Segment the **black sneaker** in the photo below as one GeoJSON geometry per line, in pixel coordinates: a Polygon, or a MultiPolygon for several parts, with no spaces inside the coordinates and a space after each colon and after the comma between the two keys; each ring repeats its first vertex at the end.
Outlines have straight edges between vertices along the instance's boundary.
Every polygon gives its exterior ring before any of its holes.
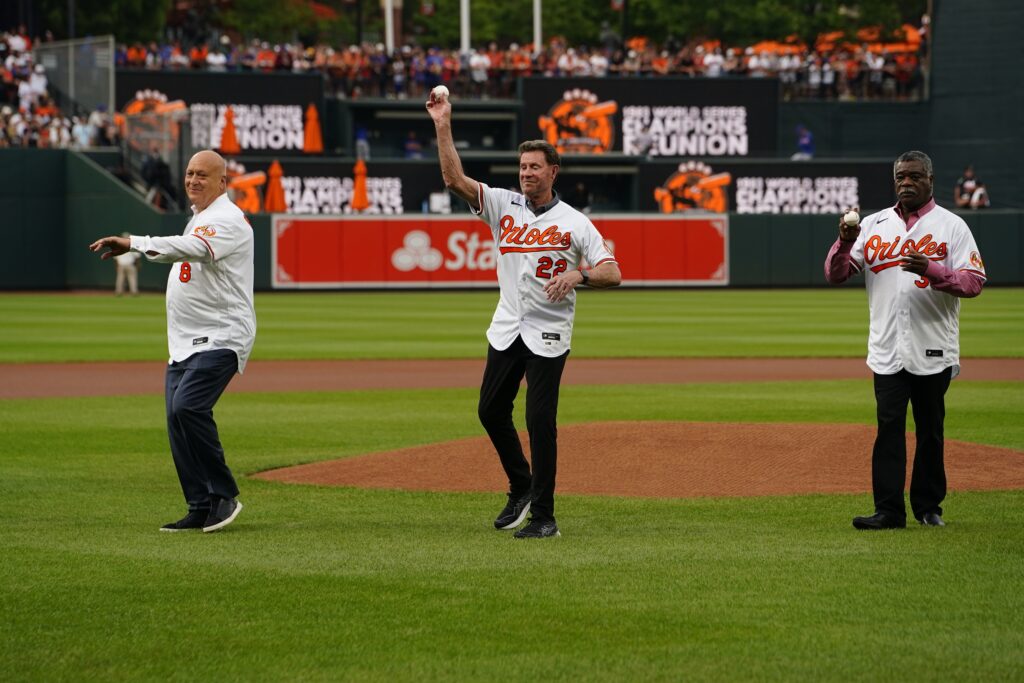
{"type": "Polygon", "coordinates": [[[515,499],[510,492],[508,495],[508,502],[494,522],[495,528],[499,530],[509,530],[518,527],[524,520],[530,509],[531,503],[531,498],[529,493],[515,499]]]}
{"type": "Polygon", "coordinates": [[[243,507],[241,503],[234,499],[215,499],[209,515],[202,527],[203,532],[207,533],[216,531],[228,525],[235,519],[243,507]]]}
{"type": "Polygon", "coordinates": [[[514,538],[540,538],[559,537],[560,535],[556,522],[552,519],[539,519],[534,516],[526,526],[514,534],[514,538]]]}
{"type": "Polygon", "coordinates": [[[159,529],[163,532],[176,532],[197,530],[202,529],[209,514],[209,510],[199,510],[191,511],[184,517],[177,521],[169,523],[159,529]]]}

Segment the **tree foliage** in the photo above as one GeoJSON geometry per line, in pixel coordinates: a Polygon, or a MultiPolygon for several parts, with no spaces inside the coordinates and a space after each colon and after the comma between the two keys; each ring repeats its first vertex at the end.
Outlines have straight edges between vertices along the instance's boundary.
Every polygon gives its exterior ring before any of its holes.
{"type": "MultiPolygon", "coordinates": [[[[73,0],[75,37],[79,38],[112,34],[118,42],[148,41],[160,38],[172,0],[73,0]]],[[[35,7],[43,24],[40,33],[49,29],[57,39],[68,38],[68,0],[34,0],[35,7]]]]}
{"type": "MultiPolygon", "coordinates": [[[[842,30],[852,37],[858,28],[879,25],[885,30],[894,29],[905,21],[917,22],[927,7],[927,0],[715,0],[709,3],[685,2],[678,0],[626,0],[627,12],[613,10],[608,0],[543,0],[543,33],[545,41],[554,36],[563,36],[573,44],[596,45],[603,22],[620,35],[625,27],[626,38],[643,35],[660,44],[671,36],[681,41],[697,38],[717,38],[730,45],[744,45],[767,39],[781,40],[794,35],[811,44],[819,33],[842,30]]],[[[471,30],[474,46],[492,41],[527,43],[532,41],[533,3],[528,0],[471,0],[471,30]]],[[[422,44],[457,47],[459,42],[459,0],[435,0],[435,14],[430,17],[420,16],[418,0],[406,0],[405,17],[422,44]]]]}
{"type": "MultiPolygon", "coordinates": [[[[693,39],[716,38],[728,45],[744,45],[767,39],[780,40],[795,35],[810,44],[822,32],[842,30],[851,38],[858,28],[880,25],[887,32],[908,21],[916,23],[927,8],[927,0],[714,0],[704,3],[675,0],[624,0],[627,12],[613,10],[610,0],[543,0],[543,41],[559,35],[574,45],[597,45],[603,26],[624,37],[645,36],[659,44],[671,37],[682,42],[693,39]]],[[[229,29],[245,37],[280,42],[299,40],[353,43],[360,32],[356,22],[360,7],[363,39],[383,40],[383,14],[379,0],[318,0],[338,12],[339,18],[333,21],[318,20],[304,0],[235,0],[221,12],[213,12],[218,3],[196,1],[197,20],[207,29],[229,29]]],[[[113,33],[119,42],[161,39],[173,0],[74,0],[77,36],[113,33]]],[[[473,46],[533,42],[533,0],[471,0],[471,35],[473,46]]],[[[422,0],[404,0],[403,27],[406,38],[425,46],[460,47],[459,0],[432,0],[433,16],[422,15],[422,0]]],[[[34,0],[43,22],[58,38],[66,36],[68,0],[34,0]]]]}
{"type": "Polygon", "coordinates": [[[286,0],[233,0],[229,8],[223,12],[223,28],[235,31],[242,36],[250,39],[255,38],[277,43],[293,41],[301,37],[310,36],[318,37],[320,27],[312,10],[305,3],[286,0]]]}

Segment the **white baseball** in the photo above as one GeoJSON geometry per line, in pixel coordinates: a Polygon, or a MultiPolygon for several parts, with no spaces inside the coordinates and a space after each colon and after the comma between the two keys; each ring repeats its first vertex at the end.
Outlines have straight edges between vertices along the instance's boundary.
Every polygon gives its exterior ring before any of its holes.
{"type": "Polygon", "coordinates": [[[435,101],[438,101],[442,99],[447,99],[449,95],[449,89],[444,85],[439,85],[432,89],[432,96],[435,101]]]}
{"type": "Polygon", "coordinates": [[[859,214],[855,211],[851,210],[844,215],[843,219],[846,225],[850,227],[855,227],[859,224],[860,220],[859,214]]]}

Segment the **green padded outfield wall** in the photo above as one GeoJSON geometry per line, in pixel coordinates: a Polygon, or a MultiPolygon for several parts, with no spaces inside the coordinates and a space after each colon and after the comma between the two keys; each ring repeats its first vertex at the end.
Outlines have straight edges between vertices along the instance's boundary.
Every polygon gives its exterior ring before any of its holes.
{"type": "MultiPolygon", "coordinates": [[[[163,214],[147,204],[139,194],[105,171],[95,162],[76,152],[66,152],[65,239],[66,281],[68,288],[113,288],[116,268],[111,260],[102,260],[87,249],[88,245],[96,239],[107,235],[124,233],[162,235],[180,233],[183,227],[173,214],[163,214]]],[[[142,262],[140,270],[140,287],[147,289],[159,289],[165,287],[169,265],[142,262]]]]}
{"type": "Polygon", "coordinates": [[[0,151],[0,228],[7,257],[5,267],[0,270],[0,289],[62,289],[66,288],[64,219],[65,215],[65,152],[57,150],[35,150],[11,148],[0,151]]]}
{"type": "Polygon", "coordinates": [[[951,199],[955,182],[966,165],[973,164],[978,178],[987,185],[993,208],[1024,208],[1024,173],[1021,169],[1021,160],[1024,155],[1024,87],[1022,83],[1024,60],[1021,32],[1024,27],[1024,2],[1018,0],[934,0],[933,62],[927,148],[935,164],[936,196],[951,199]]]}
{"type": "MultiPolygon", "coordinates": [[[[826,286],[823,269],[825,256],[838,235],[838,217],[823,215],[743,215],[731,214],[729,227],[730,263],[730,285],[738,287],[783,287],[826,286]]],[[[989,285],[1024,285],[1024,212],[1013,210],[958,212],[970,226],[985,262],[989,285]]],[[[854,277],[848,286],[862,286],[864,277],[854,277]]]]}

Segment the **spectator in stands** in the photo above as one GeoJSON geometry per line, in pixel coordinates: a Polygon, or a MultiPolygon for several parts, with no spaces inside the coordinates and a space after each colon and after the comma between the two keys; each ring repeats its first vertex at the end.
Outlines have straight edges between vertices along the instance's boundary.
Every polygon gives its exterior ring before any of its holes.
{"type": "Polygon", "coordinates": [[[171,171],[170,167],[163,157],[158,145],[154,143],[151,148],[150,152],[144,159],[140,170],[140,174],[147,187],[147,201],[157,207],[165,210],[171,208],[170,204],[176,201],[175,189],[171,177],[171,171]]]}
{"type": "Polygon", "coordinates": [[[206,63],[208,70],[216,72],[222,72],[226,71],[228,67],[230,46],[230,38],[225,35],[220,38],[220,46],[218,49],[210,50],[206,56],[206,63]]]}
{"type": "Polygon", "coordinates": [[[84,149],[90,147],[92,143],[92,136],[88,125],[84,119],[77,117],[73,117],[72,134],[72,147],[76,149],[84,149]]]}
{"type": "Polygon", "coordinates": [[[803,124],[796,125],[797,147],[797,151],[791,156],[791,160],[809,160],[813,158],[815,153],[815,147],[813,133],[803,124]]]}
{"type": "Polygon", "coordinates": [[[588,214],[591,212],[592,200],[592,193],[583,181],[578,181],[567,196],[566,201],[568,204],[584,214],[588,214]]]}
{"type": "Polygon", "coordinates": [[[486,53],[471,50],[469,57],[469,67],[472,84],[472,92],[475,96],[483,98],[487,97],[488,71],[491,66],[490,60],[486,53]]]}
{"type": "Polygon", "coordinates": [[[357,159],[370,160],[371,156],[371,152],[368,138],[370,137],[367,130],[364,126],[360,126],[356,129],[355,136],[355,151],[357,159]]]}
{"type": "Polygon", "coordinates": [[[955,205],[959,208],[966,208],[977,209],[991,206],[985,186],[976,176],[972,165],[968,165],[958,179],[954,191],[955,205]]]}
{"type": "Polygon", "coordinates": [[[423,150],[421,142],[418,139],[415,131],[410,130],[404,143],[404,157],[408,159],[419,159],[423,158],[423,150]]]}

